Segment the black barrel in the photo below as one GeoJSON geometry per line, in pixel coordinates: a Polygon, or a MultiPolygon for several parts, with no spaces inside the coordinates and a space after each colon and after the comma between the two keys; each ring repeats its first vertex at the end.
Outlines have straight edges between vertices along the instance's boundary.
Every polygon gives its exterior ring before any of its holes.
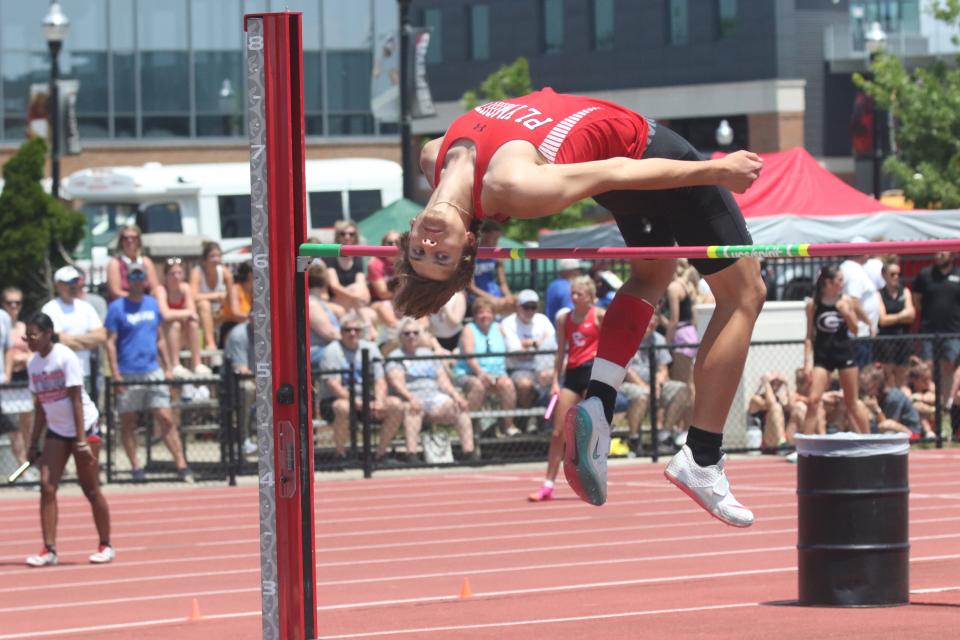
{"type": "Polygon", "coordinates": [[[798,554],[799,604],[816,606],[865,607],[905,605],[909,603],[908,471],[907,436],[883,435],[864,438],[896,442],[897,453],[866,455],[847,437],[839,441],[831,441],[832,436],[815,436],[798,438],[798,554]],[[845,450],[856,451],[855,457],[847,456],[845,450]]]}

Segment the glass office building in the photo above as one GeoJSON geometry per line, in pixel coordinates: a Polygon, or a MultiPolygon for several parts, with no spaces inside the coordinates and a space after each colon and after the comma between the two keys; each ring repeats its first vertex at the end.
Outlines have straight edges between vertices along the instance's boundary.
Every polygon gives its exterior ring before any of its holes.
{"type": "MultiPolygon", "coordinates": [[[[396,124],[377,122],[370,109],[370,81],[374,35],[397,27],[397,0],[70,0],[59,0],[72,25],[60,58],[62,77],[81,81],[76,107],[82,141],[242,139],[245,133],[242,15],[255,12],[292,10],[303,12],[306,128],[309,136],[370,136],[396,133],[396,124]]],[[[27,107],[31,84],[48,82],[50,62],[40,23],[49,8],[46,0],[0,0],[0,142],[16,142],[24,139],[27,107]]]]}

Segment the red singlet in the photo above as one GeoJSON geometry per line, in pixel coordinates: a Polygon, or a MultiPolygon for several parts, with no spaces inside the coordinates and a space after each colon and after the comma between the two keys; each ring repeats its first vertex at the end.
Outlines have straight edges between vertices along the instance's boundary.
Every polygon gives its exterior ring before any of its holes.
{"type": "Polygon", "coordinates": [[[597,356],[600,331],[595,316],[596,307],[591,307],[581,322],[575,323],[573,317],[574,311],[570,310],[565,320],[564,330],[567,347],[567,369],[573,369],[589,362],[597,356]]]}
{"type": "Polygon", "coordinates": [[[556,93],[549,87],[526,96],[484,104],[457,118],[446,133],[437,158],[435,173],[435,184],[439,183],[445,157],[450,145],[464,138],[476,146],[476,160],[473,196],[476,219],[491,217],[502,221],[507,217],[493,213],[485,217],[480,200],[483,178],[493,154],[505,143],[514,140],[529,141],[549,163],[568,164],[618,157],[640,158],[646,148],[649,132],[649,123],[644,117],[614,103],[596,99],[556,93]]]}

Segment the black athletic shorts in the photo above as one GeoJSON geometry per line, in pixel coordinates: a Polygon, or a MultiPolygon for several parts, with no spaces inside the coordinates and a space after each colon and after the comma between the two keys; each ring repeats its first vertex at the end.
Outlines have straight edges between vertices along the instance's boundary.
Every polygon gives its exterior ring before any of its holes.
{"type": "MultiPolygon", "coordinates": [[[[87,428],[85,435],[88,442],[93,443],[100,443],[101,441],[100,433],[98,425],[95,424],[87,428]]],[[[45,436],[48,439],[52,439],[62,441],[71,444],[76,441],[76,437],[66,437],[48,429],[45,436]]]]}
{"type": "Polygon", "coordinates": [[[835,370],[840,370],[857,366],[852,350],[845,349],[830,354],[814,352],[813,359],[813,363],[814,367],[819,367],[831,372],[835,370]]]}
{"type": "Polygon", "coordinates": [[[589,383],[593,365],[593,360],[571,369],[567,368],[564,375],[563,388],[568,389],[581,396],[586,392],[589,383]]]}
{"type": "MultiPolygon", "coordinates": [[[[628,190],[607,192],[593,197],[599,204],[611,211],[627,246],[635,247],[654,246],[751,245],[752,240],[739,207],[727,189],[715,186],[701,186],[666,190],[628,190]]],[[[684,160],[703,160],[697,150],[685,139],[666,127],[651,122],[652,137],[642,157],[684,160]]],[[[733,263],[736,259],[694,259],[689,262],[702,274],[707,275],[718,272],[733,263]]]]}

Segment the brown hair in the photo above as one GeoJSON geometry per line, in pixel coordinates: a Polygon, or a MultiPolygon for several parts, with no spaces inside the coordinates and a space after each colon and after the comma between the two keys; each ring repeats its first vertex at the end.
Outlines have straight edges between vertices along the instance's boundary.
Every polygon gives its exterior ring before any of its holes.
{"type": "Polygon", "coordinates": [[[216,250],[222,253],[220,246],[217,242],[211,241],[205,241],[202,245],[202,259],[207,260],[212,252],[216,250]]]}
{"type": "Polygon", "coordinates": [[[317,259],[309,266],[307,271],[308,279],[308,288],[312,289],[314,288],[327,289],[328,283],[326,271],[327,267],[321,260],[317,259]]]}
{"type": "Polygon", "coordinates": [[[402,314],[418,318],[439,311],[456,292],[465,289],[473,278],[477,247],[473,241],[464,246],[460,262],[452,276],[447,280],[435,280],[419,275],[413,268],[409,258],[409,232],[403,232],[398,243],[399,255],[395,269],[395,275],[389,286],[394,293],[393,306],[402,314]]]}

